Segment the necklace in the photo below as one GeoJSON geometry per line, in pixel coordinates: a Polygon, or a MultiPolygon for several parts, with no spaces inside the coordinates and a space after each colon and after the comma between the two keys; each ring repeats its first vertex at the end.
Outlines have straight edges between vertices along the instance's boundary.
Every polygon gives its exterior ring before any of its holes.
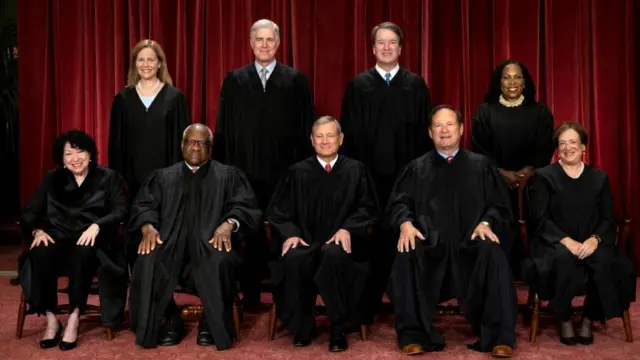
{"type": "MultiPolygon", "coordinates": [[[[148,91],[154,94],[161,83],[161,82],[159,79],[156,79],[156,82],[148,91]]],[[[140,84],[141,84],[141,81],[140,81],[136,84],[136,88],[141,95],[143,91],[143,89],[140,84]]]]}
{"type": "Polygon", "coordinates": [[[522,95],[516,100],[512,102],[507,101],[503,96],[504,95],[500,95],[499,98],[499,103],[506,107],[517,107],[521,105],[524,101],[524,96],[522,95]]]}

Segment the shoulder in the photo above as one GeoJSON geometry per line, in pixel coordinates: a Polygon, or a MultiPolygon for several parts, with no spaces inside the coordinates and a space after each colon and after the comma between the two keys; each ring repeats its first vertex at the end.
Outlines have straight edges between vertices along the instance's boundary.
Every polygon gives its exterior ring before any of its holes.
{"type": "Polygon", "coordinates": [[[253,66],[255,71],[254,62],[239,68],[234,69],[228,72],[224,80],[223,86],[224,85],[228,86],[234,83],[242,83],[248,79],[251,69],[253,66]]]}
{"type": "Polygon", "coordinates": [[[308,81],[307,77],[303,72],[299,70],[282,63],[278,62],[276,66],[276,71],[279,71],[281,75],[286,78],[294,80],[297,83],[307,83],[308,81]]]}
{"type": "Polygon", "coordinates": [[[359,87],[357,86],[362,86],[370,84],[374,81],[376,75],[376,71],[375,68],[371,68],[355,76],[350,80],[349,85],[352,86],[359,87]]]}
{"type": "Polygon", "coordinates": [[[399,70],[398,74],[404,77],[405,82],[410,86],[420,86],[427,87],[426,82],[420,75],[409,70],[405,68],[401,67],[399,70]]]}
{"type": "Polygon", "coordinates": [[[342,166],[353,171],[358,173],[361,174],[365,173],[366,169],[366,166],[362,162],[343,155],[339,155],[341,156],[337,159],[342,163],[342,166]]]}
{"type": "Polygon", "coordinates": [[[489,158],[484,155],[474,152],[463,149],[459,149],[460,153],[467,157],[469,161],[470,161],[483,167],[488,167],[493,168],[493,165],[489,158]]]}
{"type": "Polygon", "coordinates": [[[491,111],[492,105],[486,102],[479,105],[476,110],[476,115],[485,115],[490,113],[491,111]]]}
{"type": "Polygon", "coordinates": [[[609,181],[608,175],[604,170],[593,167],[590,166],[585,164],[584,173],[584,175],[589,176],[590,180],[591,181],[599,183],[604,183],[609,181]]]}
{"type": "Polygon", "coordinates": [[[532,179],[546,181],[553,184],[555,178],[556,178],[560,175],[560,171],[563,171],[558,163],[556,162],[537,169],[534,171],[534,175],[532,179]]]}
{"type": "Polygon", "coordinates": [[[210,168],[210,172],[211,170],[217,179],[231,179],[242,178],[242,179],[246,178],[246,174],[239,168],[232,165],[224,164],[219,162],[215,160],[211,160],[209,164],[210,168]]]}
{"type": "Polygon", "coordinates": [[[294,164],[290,166],[289,165],[288,172],[287,170],[288,175],[293,175],[299,173],[306,172],[313,168],[313,167],[318,160],[317,161],[316,155],[313,155],[309,157],[294,164]]]}
{"type": "Polygon", "coordinates": [[[168,84],[166,84],[166,90],[165,95],[167,98],[174,99],[181,99],[179,100],[186,99],[186,98],[183,92],[178,88],[172,85],[168,84]]]}

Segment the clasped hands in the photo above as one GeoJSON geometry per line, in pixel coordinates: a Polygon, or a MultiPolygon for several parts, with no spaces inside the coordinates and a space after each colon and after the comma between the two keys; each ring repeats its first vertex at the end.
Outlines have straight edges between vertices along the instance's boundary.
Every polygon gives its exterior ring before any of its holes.
{"type": "Polygon", "coordinates": [[[560,242],[563,245],[575,256],[582,260],[590,256],[597,249],[598,245],[598,240],[595,236],[591,236],[586,240],[582,243],[574,240],[568,237],[563,238],[560,242]]]}
{"type": "MultiPolygon", "coordinates": [[[[333,243],[342,247],[345,252],[349,254],[351,253],[351,242],[350,235],[349,231],[343,229],[339,229],[326,243],[327,244],[333,243]]],[[[282,256],[284,256],[290,249],[295,248],[299,245],[304,246],[310,246],[302,238],[298,237],[290,237],[283,243],[282,248],[282,256]]]]}
{"type": "MultiPolygon", "coordinates": [[[[82,246],[94,246],[96,238],[99,233],[100,229],[99,225],[94,223],[87,228],[81,235],[75,245],[82,246]]],[[[44,231],[40,229],[34,230],[34,239],[31,244],[30,249],[32,249],[37,246],[41,244],[47,247],[49,243],[55,244],[55,241],[44,231]]]]}
{"type": "Polygon", "coordinates": [[[509,188],[512,189],[516,188],[520,186],[524,186],[528,180],[533,174],[533,168],[528,166],[518,171],[511,171],[503,169],[499,169],[499,173],[503,178],[509,188]]]}
{"type": "MultiPolygon", "coordinates": [[[[416,237],[421,240],[425,240],[425,236],[417,229],[413,225],[410,221],[405,221],[400,228],[401,231],[397,246],[397,250],[401,253],[411,251],[409,250],[415,250],[416,237]]],[[[489,240],[498,243],[500,243],[499,239],[496,234],[492,231],[490,227],[480,222],[474,230],[471,237],[471,240],[475,240],[479,238],[482,240],[489,240]]]]}
{"type": "MultiPolygon", "coordinates": [[[[232,249],[231,236],[232,238],[233,225],[225,221],[216,229],[212,238],[208,241],[213,247],[219,251],[224,250],[229,253],[232,249]]],[[[142,227],[143,238],[138,247],[138,254],[145,255],[143,254],[148,254],[155,249],[156,245],[164,244],[160,238],[160,234],[154,226],[150,224],[147,224],[142,227]]]]}

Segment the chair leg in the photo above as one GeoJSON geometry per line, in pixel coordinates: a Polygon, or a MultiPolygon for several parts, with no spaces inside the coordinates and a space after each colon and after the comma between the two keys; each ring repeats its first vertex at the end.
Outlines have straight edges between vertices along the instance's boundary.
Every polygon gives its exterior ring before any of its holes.
{"type": "Polygon", "coordinates": [[[360,325],[360,333],[362,341],[367,341],[368,337],[367,338],[368,332],[368,326],[366,325],[360,325]]]}
{"type": "Polygon", "coordinates": [[[628,309],[623,312],[623,322],[625,331],[626,339],[627,342],[633,342],[633,336],[630,318],[629,310],[628,309]]]}
{"type": "Polygon", "coordinates": [[[276,314],[276,305],[275,302],[272,306],[269,317],[268,339],[269,340],[273,340],[275,336],[276,324],[277,317],[276,314]]]}
{"type": "Polygon", "coordinates": [[[113,340],[115,336],[114,335],[113,328],[111,326],[107,326],[106,328],[105,326],[105,331],[107,340],[111,341],[112,340],[113,340]]]}
{"type": "Polygon", "coordinates": [[[236,301],[233,304],[233,311],[232,315],[233,315],[234,326],[236,334],[236,341],[240,341],[240,320],[239,309],[236,301]]]}
{"type": "Polygon", "coordinates": [[[534,292],[532,316],[531,321],[529,337],[529,341],[532,343],[536,342],[537,333],[539,321],[539,316],[540,300],[537,294],[535,293],[534,292]]]}
{"type": "Polygon", "coordinates": [[[26,315],[26,311],[27,305],[25,301],[24,295],[23,291],[21,294],[21,298],[18,311],[18,316],[16,330],[16,335],[17,339],[21,339],[23,331],[24,323],[26,315]]]}

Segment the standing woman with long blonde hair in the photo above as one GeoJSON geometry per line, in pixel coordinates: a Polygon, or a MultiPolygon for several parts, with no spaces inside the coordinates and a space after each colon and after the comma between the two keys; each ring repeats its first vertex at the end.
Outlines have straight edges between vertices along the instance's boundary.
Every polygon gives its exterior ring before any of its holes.
{"type": "Polygon", "coordinates": [[[183,131],[191,122],[187,101],[182,91],[174,87],[167,67],[166,56],[160,45],[154,41],[146,39],[139,42],[132,50],[127,85],[114,98],[111,110],[108,159],[109,167],[120,173],[127,183],[131,201],[145,178],[154,170],[174,164],[182,159],[180,145],[183,131]]]}

